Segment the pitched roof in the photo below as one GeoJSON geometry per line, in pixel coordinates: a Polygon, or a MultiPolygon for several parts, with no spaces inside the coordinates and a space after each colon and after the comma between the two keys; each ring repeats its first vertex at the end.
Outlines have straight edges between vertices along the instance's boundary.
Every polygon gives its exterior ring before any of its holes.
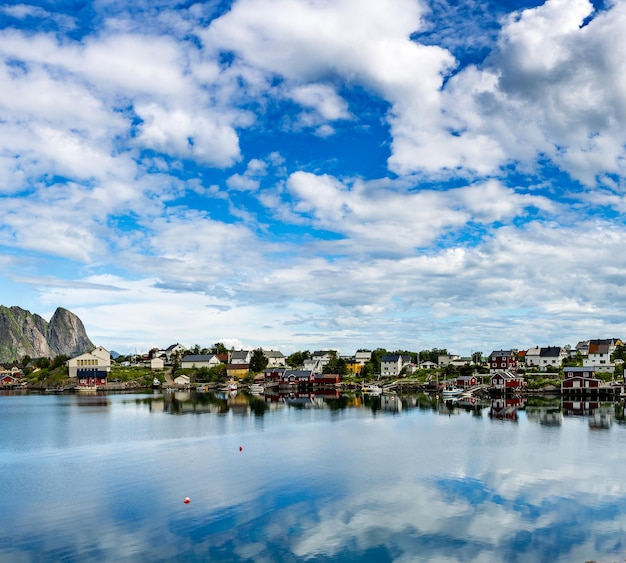
{"type": "Polygon", "coordinates": [[[549,347],[541,348],[540,352],[540,356],[543,357],[556,357],[560,356],[561,352],[561,347],[557,346],[553,347],[549,347]]]}
{"type": "Polygon", "coordinates": [[[381,362],[396,362],[403,357],[399,354],[390,354],[388,355],[383,355],[381,358],[381,362]]]}
{"type": "Polygon", "coordinates": [[[283,358],[285,357],[283,353],[279,351],[271,350],[264,350],[263,352],[266,357],[269,358],[283,358]]]}
{"type": "Polygon", "coordinates": [[[231,361],[234,359],[239,359],[243,360],[247,359],[250,353],[250,351],[245,350],[241,350],[239,351],[233,351],[231,354],[231,361]]]}
{"type": "Polygon", "coordinates": [[[211,360],[212,358],[217,357],[213,354],[209,354],[211,355],[188,355],[183,357],[181,361],[186,363],[193,362],[207,362],[211,360]]]}

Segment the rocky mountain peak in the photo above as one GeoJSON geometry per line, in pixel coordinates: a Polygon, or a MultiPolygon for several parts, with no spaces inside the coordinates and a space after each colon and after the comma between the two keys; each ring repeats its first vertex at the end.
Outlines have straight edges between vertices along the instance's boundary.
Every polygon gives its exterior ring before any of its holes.
{"type": "Polygon", "coordinates": [[[16,306],[8,307],[0,305],[0,362],[10,362],[19,361],[26,355],[33,357],[54,357],[61,354],[72,356],[91,350],[95,347],[87,335],[83,323],[75,314],[68,310],[60,307],[56,310],[49,323],[40,316],[16,306]]]}

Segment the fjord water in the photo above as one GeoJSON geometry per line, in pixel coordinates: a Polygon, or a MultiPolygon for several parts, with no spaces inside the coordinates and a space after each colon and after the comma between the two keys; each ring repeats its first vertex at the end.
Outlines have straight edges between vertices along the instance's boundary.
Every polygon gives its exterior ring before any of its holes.
{"type": "Polygon", "coordinates": [[[618,421],[598,430],[586,416],[557,416],[545,424],[529,410],[510,413],[502,420],[490,416],[491,408],[465,410],[412,397],[343,397],[339,399],[267,402],[239,395],[235,397],[153,395],[61,396],[0,395],[0,469],[2,474],[0,561],[499,561],[614,561],[626,558],[626,485],[624,478],[626,427],[618,421]]]}

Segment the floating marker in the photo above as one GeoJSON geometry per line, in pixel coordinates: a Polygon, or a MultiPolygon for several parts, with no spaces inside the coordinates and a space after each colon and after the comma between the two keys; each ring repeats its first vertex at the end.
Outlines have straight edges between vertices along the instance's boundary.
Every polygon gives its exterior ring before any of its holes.
{"type": "Polygon", "coordinates": [[[243,448],[241,445],[239,448],[239,451],[242,451],[243,449],[243,448]]]}
{"type": "Polygon", "coordinates": [[[190,499],[189,497],[185,497],[184,502],[185,504],[189,504],[190,503],[190,499]]]}

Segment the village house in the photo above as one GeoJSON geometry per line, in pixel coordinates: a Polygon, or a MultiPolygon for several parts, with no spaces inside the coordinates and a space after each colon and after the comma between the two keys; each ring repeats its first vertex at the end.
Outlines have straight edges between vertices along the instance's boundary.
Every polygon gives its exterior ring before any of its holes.
{"type": "Polygon", "coordinates": [[[171,364],[176,356],[182,355],[186,350],[184,346],[178,343],[169,346],[163,350],[158,350],[156,356],[162,358],[166,364],[171,364]]]}
{"type": "Polygon", "coordinates": [[[313,371],[317,373],[322,373],[323,369],[331,360],[333,356],[337,352],[330,350],[326,350],[324,351],[314,351],[308,359],[304,360],[302,367],[302,370],[309,371],[313,371]]]}
{"type": "Polygon", "coordinates": [[[187,375],[180,375],[174,379],[174,382],[177,387],[188,388],[190,385],[190,377],[187,375]]]}
{"type": "Polygon", "coordinates": [[[398,354],[388,354],[381,357],[381,377],[394,377],[399,375],[405,365],[410,364],[410,356],[405,356],[398,354]]]}
{"type": "Polygon", "coordinates": [[[497,350],[490,353],[489,360],[490,374],[495,374],[500,371],[507,371],[515,373],[517,370],[517,354],[510,350],[497,350]]]}
{"type": "Polygon", "coordinates": [[[165,365],[165,362],[163,358],[159,357],[155,357],[148,360],[147,365],[152,371],[156,371],[163,370],[165,365]]]}
{"type": "Polygon", "coordinates": [[[268,362],[266,367],[286,367],[286,359],[282,352],[273,350],[263,350],[263,353],[268,362]]]}
{"type": "Polygon", "coordinates": [[[491,380],[491,384],[492,388],[502,391],[515,391],[523,388],[526,384],[524,378],[516,374],[506,370],[501,370],[492,375],[491,380]]]}
{"type": "Polygon", "coordinates": [[[306,370],[285,370],[282,374],[280,382],[281,386],[287,385],[294,386],[296,385],[301,386],[308,386],[314,383],[315,379],[315,373],[311,370],[306,370]]]}
{"type": "Polygon", "coordinates": [[[251,360],[252,354],[252,350],[240,350],[238,351],[232,351],[229,358],[228,363],[234,365],[242,365],[244,364],[249,365],[251,360]]]}
{"type": "Polygon", "coordinates": [[[565,367],[563,370],[563,380],[561,383],[561,388],[562,392],[567,393],[576,392],[586,390],[597,390],[602,384],[602,380],[596,377],[595,372],[593,367],[586,367],[565,367]]]}
{"type": "Polygon", "coordinates": [[[478,378],[474,375],[459,375],[456,380],[456,386],[460,388],[465,389],[478,385],[478,378]]]}
{"type": "Polygon", "coordinates": [[[93,350],[68,360],[66,364],[68,368],[69,377],[78,379],[76,384],[86,386],[99,386],[106,385],[108,375],[111,371],[111,355],[104,347],[98,346],[93,350]],[[93,380],[91,385],[87,382],[93,380]]]}
{"type": "Polygon", "coordinates": [[[181,369],[197,369],[205,367],[208,368],[212,368],[217,366],[221,364],[219,358],[214,354],[210,354],[208,355],[187,355],[182,358],[180,364],[181,369]]]}
{"type": "Polygon", "coordinates": [[[244,379],[250,375],[250,365],[242,363],[229,363],[226,368],[227,376],[231,379],[244,379]]]}
{"type": "Polygon", "coordinates": [[[455,354],[445,354],[443,355],[439,355],[437,360],[438,366],[444,368],[451,364],[460,360],[460,356],[455,354]]]}
{"type": "Polygon", "coordinates": [[[368,362],[371,361],[372,352],[370,351],[357,351],[355,354],[354,358],[354,362],[363,366],[368,362]]]}
{"type": "Polygon", "coordinates": [[[321,374],[316,373],[314,376],[314,384],[322,386],[329,385],[335,385],[340,383],[341,379],[340,375],[336,374],[327,374],[319,373],[321,374]]]}
{"type": "Polygon", "coordinates": [[[609,339],[603,339],[589,340],[587,356],[583,358],[583,367],[592,367],[598,373],[613,373],[615,369],[615,364],[610,360],[618,345],[624,345],[620,339],[612,338],[609,339]]]}
{"type": "Polygon", "coordinates": [[[16,366],[14,365],[10,367],[0,366],[0,387],[13,387],[20,384],[23,376],[22,371],[16,366]]]}
{"type": "Polygon", "coordinates": [[[527,350],[524,359],[525,366],[531,368],[535,367],[544,370],[548,367],[561,368],[563,361],[568,355],[566,349],[558,346],[552,346],[550,347],[535,347],[527,350]]]}

